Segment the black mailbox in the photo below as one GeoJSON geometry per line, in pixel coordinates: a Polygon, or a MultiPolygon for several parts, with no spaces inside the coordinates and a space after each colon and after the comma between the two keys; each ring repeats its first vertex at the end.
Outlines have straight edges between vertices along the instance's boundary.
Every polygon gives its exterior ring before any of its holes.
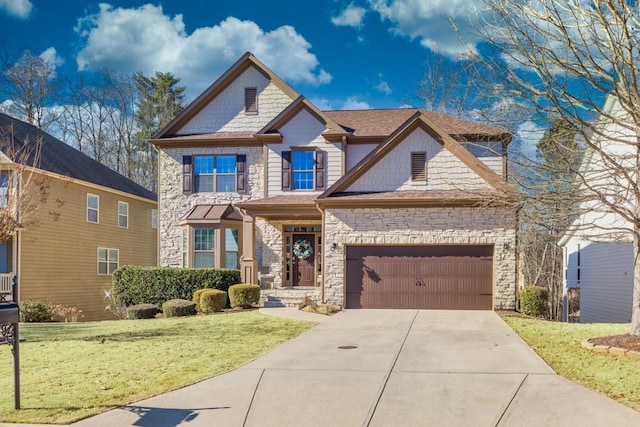
{"type": "Polygon", "coordinates": [[[19,322],[19,309],[17,304],[11,302],[9,303],[0,303],[0,324],[4,323],[5,324],[11,324],[19,322]]]}

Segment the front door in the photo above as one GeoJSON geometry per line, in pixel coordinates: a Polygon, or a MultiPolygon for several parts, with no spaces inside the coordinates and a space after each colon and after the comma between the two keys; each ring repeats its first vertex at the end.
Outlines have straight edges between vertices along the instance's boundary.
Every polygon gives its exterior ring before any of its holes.
{"type": "Polygon", "coordinates": [[[315,275],[315,257],[316,253],[315,242],[315,234],[293,234],[292,259],[293,269],[292,286],[316,286],[315,275]]]}

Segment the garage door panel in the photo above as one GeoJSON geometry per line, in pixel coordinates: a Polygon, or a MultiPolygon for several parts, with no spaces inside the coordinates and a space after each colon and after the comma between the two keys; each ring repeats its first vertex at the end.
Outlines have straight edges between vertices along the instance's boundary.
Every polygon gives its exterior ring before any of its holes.
{"type": "Polygon", "coordinates": [[[493,246],[368,246],[368,247],[347,247],[347,269],[346,308],[468,309],[492,309],[493,267],[493,246]]]}

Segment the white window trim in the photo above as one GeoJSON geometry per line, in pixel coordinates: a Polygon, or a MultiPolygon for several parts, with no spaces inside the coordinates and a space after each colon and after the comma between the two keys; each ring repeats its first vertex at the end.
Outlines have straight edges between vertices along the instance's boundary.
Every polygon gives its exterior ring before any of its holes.
{"type": "Polygon", "coordinates": [[[99,219],[100,213],[99,215],[100,200],[99,195],[92,194],[87,192],[86,218],[87,222],[90,223],[95,224],[99,224],[99,219]],[[94,196],[97,200],[97,208],[93,208],[89,206],[89,198],[94,196]],[[89,218],[89,211],[91,210],[95,210],[96,212],[96,221],[90,221],[89,218]]]}
{"type": "Polygon", "coordinates": [[[157,229],[158,227],[158,210],[156,209],[152,209],[151,212],[151,226],[153,229],[157,229]]]}
{"type": "Polygon", "coordinates": [[[96,264],[97,269],[96,271],[98,276],[110,276],[113,274],[108,272],[109,270],[109,256],[112,251],[114,251],[117,253],[116,268],[116,269],[119,268],[120,263],[119,260],[119,249],[110,248],[98,247],[97,252],[97,266],[96,264]],[[100,251],[103,250],[107,251],[107,256],[106,260],[107,268],[107,273],[100,273],[100,251]]]}
{"type": "Polygon", "coordinates": [[[121,228],[128,228],[129,222],[129,203],[121,201],[118,201],[118,227],[121,228]],[[126,206],[126,215],[121,214],[120,211],[120,206],[122,205],[126,206]],[[122,226],[120,223],[120,218],[125,216],[126,220],[126,226],[122,226]]]}

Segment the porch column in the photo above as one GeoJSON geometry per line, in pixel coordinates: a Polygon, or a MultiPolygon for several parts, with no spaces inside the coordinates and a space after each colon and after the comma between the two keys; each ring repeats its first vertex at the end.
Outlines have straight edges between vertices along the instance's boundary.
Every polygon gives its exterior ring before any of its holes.
{"type": "Polygon", "coordinates": [[[255,258],[255,227],[254,218],[249,215],[243,215],[242,254],[240,258],[240,264],[242,283],[258,284],[257,271],[257,261],[255,258]]]}

